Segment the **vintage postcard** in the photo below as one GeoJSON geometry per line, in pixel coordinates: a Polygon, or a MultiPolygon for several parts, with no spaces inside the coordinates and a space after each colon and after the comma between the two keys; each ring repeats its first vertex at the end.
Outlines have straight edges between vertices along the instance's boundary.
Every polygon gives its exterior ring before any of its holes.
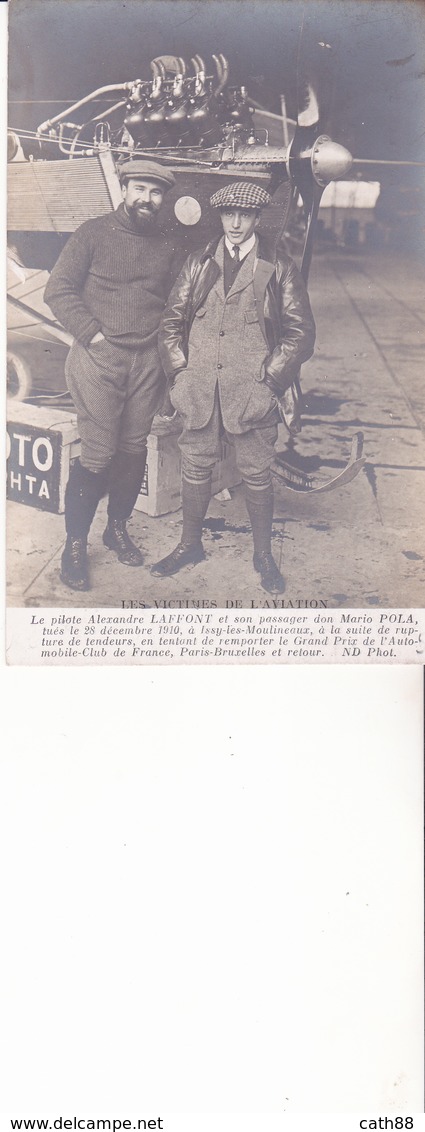
{"type": "Polygon", "coordinates": [[[327,2],[320,0],[136,0],[11,0],[9,7],[7,548],[9,622],[14,640],[50,610],[43,627],[61,639],[63,657],[46,650],[42,660],[82,661],[107,660],[420,660],[425,589],[423,348],[425,339],[424,204],[424,5],[413,0],[327,2]],[[149,654],[133,652],[135,626],[156,637],[149,654]],[[174,611],[159,645],[158,611],[174,611]],[[173,635],[184,627],[183,653],[173,651],[173,635]]]}

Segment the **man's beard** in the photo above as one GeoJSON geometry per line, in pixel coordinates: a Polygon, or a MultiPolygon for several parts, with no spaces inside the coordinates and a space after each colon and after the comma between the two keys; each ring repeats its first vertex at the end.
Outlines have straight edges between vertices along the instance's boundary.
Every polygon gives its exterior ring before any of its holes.
{"type": "Polygon", "coordinates": [[[134,205],[129,205],[126,203],[124,207],[129,217],[137,228],[141,230],[149,230],[155,225],[156,219],[156,209],[155,211],[149,207],[142,213],[138,211],[138,206],[134,205]]]}

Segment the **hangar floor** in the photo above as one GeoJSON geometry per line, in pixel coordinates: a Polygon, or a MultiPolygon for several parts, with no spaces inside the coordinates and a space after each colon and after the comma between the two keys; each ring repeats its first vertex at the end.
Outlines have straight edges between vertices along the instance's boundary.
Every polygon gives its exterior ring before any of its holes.
{"type": "MultiPolygon", "coordinates": [[[[424,373],[425,315],[425,270],[419,259],[388,253],[336,251],[316,256],[311,272],[310,293],[318,330],[316,355],[303,369],[302,381],[306,399],[305,425],[295,447],[299,464],[325,481],[335,476],[348,459],[352,435],[360,429],[364,435],[365,467],[352,483],[324,495],[299,495],[275,481],[274,552],[288,583],[285,595],[275,600],[277,607],[423,607],[425,603],[425,533],[424,510],[425,458],[425,392],[424,373]]],[[[44,513],[13,502],[8,503],[8,599],[10,606],[45,607],[121,607],[123,602],[176,607],[236,605],[240,608],[273,605],[273,598],[262,590],[252,567],[251,539],[240,486],[225,503],[213,498],[205,525],[206,561],[164,581],[152,578],[148,566],[170,551],[180,537],[181,511],[155,519],[135,512],[130,525],[132,537],[145,550],[146,568],[130,569],[120,564],[102,542],[106,505],[103,500],[90,532],[92,590],[84,594],[74,594],[60,583],[59,564],[63,540],[63,516],[44,513]]]]}

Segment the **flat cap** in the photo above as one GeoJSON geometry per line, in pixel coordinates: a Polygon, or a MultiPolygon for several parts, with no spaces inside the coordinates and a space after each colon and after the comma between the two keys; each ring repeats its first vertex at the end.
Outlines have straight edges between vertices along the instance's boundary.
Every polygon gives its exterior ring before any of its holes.
{"type": "Polygon", "coordinates": [[[117,166],[117,171],[120,181],[131,178],[143,178],[157,181],[167,190],[174,186],[176,182],[173,173],[166,167],[156,162],[136,157],[125,161],[117,166]]]}
{"type": "Polygon", "coordinates": [[[229,208],[254,209],[261,208],[271,203],[271,198],[270,194],[260,187],[251,182],[241,181],[225,186],[213,194],[210,199],[211,206],[219,208],[229,208]]]}

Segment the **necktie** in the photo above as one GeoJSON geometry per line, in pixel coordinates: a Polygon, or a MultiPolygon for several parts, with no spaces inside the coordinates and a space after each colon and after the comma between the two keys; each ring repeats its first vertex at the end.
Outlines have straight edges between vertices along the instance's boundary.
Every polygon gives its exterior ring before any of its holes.
{"type": "Polygon", "coordinates": [[[239,263],[240,259],[240,249],[238,245],[232,245],[232,249],[233,257],[235,261],[235,263],[239,263]]]}

